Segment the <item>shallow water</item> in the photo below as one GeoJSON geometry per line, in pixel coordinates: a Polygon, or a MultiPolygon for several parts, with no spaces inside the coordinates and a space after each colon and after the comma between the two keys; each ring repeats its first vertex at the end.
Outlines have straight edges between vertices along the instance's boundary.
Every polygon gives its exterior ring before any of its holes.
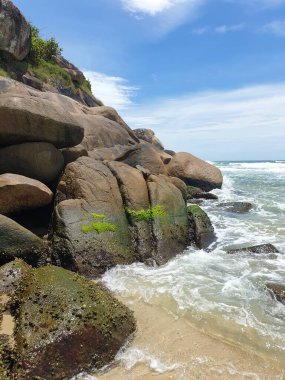
{"type": "MultiPolygon", "coordinates": [[[[234,214],[218,208],[216,201],[205,201],[202,206],[208,213],[215,227],[217,241],[210,252],[200,251],[190,248],[163,267],[151,268],[141,264],[117,267],[106,273],[102,281],[114,292],[124,299],[138,299],[150,305],[154,305],[168,311],[177,319],[182,318],[187,320],[197,328],[219,338],[278,361],[281,366],[285,365],[285,306],[271,298],[265,287],[266,282],[273,281],[285,283],[285,161],[274,162],[234,162],[230,163],[224,162],[215,163],[222,169],[224,176],[224,188],[213,192],[219,196],[219,201],[245,201],[254,203],[254,209],[246,214],[234,214]],[[228,255],[225,251],[225,247],[239,247],[272,242],[280,251],[275,259],[265,254],[253,255],[246,254],[228,255]]],[[[124,361],[126,367],[135,361],[140,364],[141,355],[140,351],[132,351],[133,355],[124,361]]],[[[125,355],[131,355],[128,351],[125,355]]]]}

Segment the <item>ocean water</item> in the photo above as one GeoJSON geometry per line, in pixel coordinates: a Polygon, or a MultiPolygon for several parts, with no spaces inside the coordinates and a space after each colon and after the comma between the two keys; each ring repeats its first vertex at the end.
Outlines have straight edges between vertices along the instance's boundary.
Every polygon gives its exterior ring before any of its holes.
{"type": "MultiPolygon", "coordinates": [[[[224,177],[223,189],[213,191],[219,198],[219,202],[238,201],[249,201],[255,206],[248,214],[234,214],[218,208],[216,201],[205,201],[202,206],[211,218],[218,239],[210,251],[197,250],[190,248],[162,267],[151,268],[141,264],[115,267],[104,275],[103,281],[108,288],[122,297],[134,297],[148,304],[161,306],[177,318],[186,318],[198,328],[224,340],[276,359],[285,366],[285,306],[271,298],[265,287],[266,282],[285,283],[285,161],[273,161],[269,162],[221,162],[215,163],[222,170],[224,177]],[[228,247],[240,247],[264,243],[274,244],[280,251],[276,258],[265,254],[251,255],[247,254],[229,255],[224,250],[228,247]]],[[[135,361],[148,360],[152,366],[161,366],[150,358],[142,357],[141,351],[129,353],[120,357],[130,366],[135,361]]]]}

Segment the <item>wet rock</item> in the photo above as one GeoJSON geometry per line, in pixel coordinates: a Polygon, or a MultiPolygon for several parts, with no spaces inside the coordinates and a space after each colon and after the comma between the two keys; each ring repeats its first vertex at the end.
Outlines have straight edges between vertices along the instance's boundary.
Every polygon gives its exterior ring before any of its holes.
{"type": "Polygon", "coordinates": [[[171,181],[167,176],[161,175],[157,176],[151,175],[147,181],[151,206],[153,211],[152,222],[155,250],[156,252],[155,259],[158,264],[163,264],[175,256],[175,255],[184,251],[190,242],[189,235],[189,228],[186,205],[181,192],[171,181]]]}
{"type": "Polygon", "coordinates": [[[198,205],[191,205],[187,207],[190,223],[192,227],[191,231],[194,231],[194,239],[197,245],[200,249],[204,249],[209,247],[216,239],[213,226],[206,212],[201,209],[198,205]]]}
{"type": "Polygon", "coordinates": [[[199,195],[204,193],[205,192],[201,189],[197,187],[191,186],[188,185],[187,188],[188,199],[191,199],[195,197],[197,200],[197,198],[199,195]]]}
{"type": "Polygon", "coordinates": [[[215,194],[207,192],[203,192],[198,194],[193,195],[193,198],[198,199],[214,200],[218,200],[218,196],[215,195],[215,194]]]}
{"type": "Polygon", "coordinates": [[[51,203],[53,198],[53,194],[51,190],[46,186],[40,182],[26,177],[14,174],[4,174],[0,176],[0,214],[9,214],[31,209],[43,207],[51,203]]]}
{"type": "Polygon", "coordinates": [[[53,239],[54,251],[58,254],[58,258],[62,265],[88,277],[95,277],[116,264],[126,264],[134,261],[131,238],[124,207],[118,184],[116,179],[108,167],[102,162],[86,157],[82,157],[67,166],[58,187],[56,197],[56,207],[53,219],[53,239]]]}
{"type": "Polygon", "coordinates": [[[193,198],[189,199],[188,197],[187,202],[187,203],[197,205],[203,204],[204,202],[204,200],[202,199],[193,199],[195,198],[191,199],[193,198]]]}
{"type": "Polygon", "coordinates": [[[261,254],[270,254],[279,253],[279,252],[275,246],[271,244],[263,244],[261,245],[245,247],[237,249],[228,249],[226,252],[230,254],[246,253],[261,254]]]}
{"type": "Polygon", "coordinates": [[[46,247],[43,241],[31,232],[12,220],[3,215],[0,215],[0,264],[4,264],[11,261],[15,258],[23,258],[27,262],[32,264],[36,263],[38,259],[40,254],[46,247]]]}
{"type": "Polygon", "coordinates": [[[138,139],[143,140],[155,146],[159,149],[164,150],[164,146],[163,145],[157,137],[156,137],[154,132],[150,129],[145,129],[142,128],[138,129],[134,129],[133,131],[138,138],[138,139]]]}
{"type": "Polygon", "coordinates": [[[221,188],[223,182],[223,178],[220,170],[216,167],[188,153],[176,153],[176,154],[172,159],[167,167],[168,175],[180,178],[188,185],[198,187],[205,191],[209,191],[215,188],[221,188]]]}
{"type": "Polygon", "coordinates": [[[28,142],[45,142],[53,144],[58,148],[70,147],[79,144],[83,140],[84,131],[80,123],[71,112],[76,106],[76,102],[72,103],[73,101],[60,95],[47,92],[42,93],[20,83],[7,78],[0,77],[0,133],[1,137],[0,146],[4,146],[28,142]]]}
{"type": "Polygon", "coordinates": [[[285,285],[280,284],[276,283],[267,283],[266,285],[267,291],[268,289],[270,293],[273,298],[282,303],[285,304],[285,285]]]}
{"type": "Polygon", "coordinates": [[[9,0],[0,0],[0,50],[12,54],[15,58],[19,60],[23,60],[28,54],[30,50],[31,44],[31,29],[29,24],[17,7],[9,0]]]}
{"type": "Polygon", "coordinates": [[[101,368],[112,361],[118,351],[135,329],[135,323],[132,313],[118,301],[101,285],[92,283],[73,273],[58,267],[48,266],[31,271],[23,280],[14,297],[15,305],[18,305],[15,315],[16,327],[15,331],[16,351],[16,362],[14,368],[14,377],[20,380],[34,379],[57,380],[68,379],[80,372],[96,368],[101,368]]]}
{"type": "Polygon", "coordinates": [[[250,211],[253,207],[253,206],[251,203],[247,202],[229,202],[225,203],[222,203],[218,204],[218,207],[220,207],[224,209],[229,212],[236,213],[246,213],[250,211]]]}
{"type": "Polygon", "coordinates": [[[9,295],[7,296],[12,296],[15,291],[23,278],[23,277],[27,275],[32,268],[21,259],[17,259],[4,265],[0,267],[0,292],[9,295]]]}
{"type": "Polygon", "coordinates": [[[20,175],[35,179],[42,182],[47,183],[51,182],[57,179],[64,166],[64,159],[62,153],[52,145],[48,143],[22,143],[24,144],[13,145],[0,149],[0,174],[7,173],[19,174],[20,175]]]}

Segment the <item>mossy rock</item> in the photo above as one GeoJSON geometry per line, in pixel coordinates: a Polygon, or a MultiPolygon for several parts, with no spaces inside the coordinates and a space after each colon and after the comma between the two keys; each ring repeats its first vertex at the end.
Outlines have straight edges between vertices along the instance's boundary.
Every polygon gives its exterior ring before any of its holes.
{"type": "Polygon", "coordinates": [[[112,361],[117,352],[135,329],[135,323],[132,313],[112,296],[103,286],[88,281],[78,275],[58,267],[49,266],[33,270],[22,282],[14,298],[16,326],[15,334],[17,359],[14,373],[18,380],[37,378],[56,380],[68,379],[76,374],[91,368],[100,368],[112,361]]]}
{"type": "Polygon", "coordinates": [[[9,375],[9,371],[10,361],[7,345],[7,340],[5,336],[0,336],[0,380],[8,380],[10,379],[9,375]]]}
{"type": "Polygon", "coordinates": [[[4,265],[0,267],[0,294],[5,293],[3,294],[11,295],[16,289],[23,277],[29,273],[32,268],[21,259],[17,259],[4,265]]]}
{"type": "Polygon", "coordinates": [[[192,197],[197,195],[203,193],[203,189],[202,191],[200,188],[188,185],[187,187],[187,191],[189,198],[193,198],[192,197]]]}
{"type": "Polygon", "coordinates": [[[187,207],[190,223],[192,227],[192,231],[194,231],[194,238],[195,242],[199,248],[204,249],[208,247],[212,243],[215,241],[216,237],[213,226],[206,212],[197,205],[191,205],[187,207]]]}

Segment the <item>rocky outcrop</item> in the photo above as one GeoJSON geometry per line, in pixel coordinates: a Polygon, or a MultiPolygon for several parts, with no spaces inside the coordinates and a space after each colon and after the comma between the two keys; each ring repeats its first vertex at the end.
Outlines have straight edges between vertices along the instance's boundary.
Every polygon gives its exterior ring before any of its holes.
{"type": "Polygon", "coordinates": [[[219,207],[223,208],[225,211],[235,213],[246,213],[250,211],[253,207],[253,206],[251,203],[247,202],[227,202],[225,203],[219,203],[218,206],[219,207]]]}
{"type": "Polygon", "coordinates": [[[26,262],[31,263],[36,263],[38,259],[39,255],[43,254],[46,247],[43,241],[31,232],[20,225],[11,219],[3,215],[0,215],[0,264],[3,264],[12,260],[15,258],[23,258],[26,262]]]}
{"type": "Polygon", "coordinates": [[[28,54],[30,50],[31,44],[31,30],[30,26],[24,17],[21,13],[10,0],[0,0],[0,50],[8,53],[14,56],[16,59],[21,60],[25,58],[28,54]]]}
{"type": "Polygon", "coordinates": [[[169,177],[169,178],[174,185],[181,191],[184,200],[186,203],[188,195],[187,188],[186,184],[180,179],[176,177],[169,177]]]}
{"type": "Polygon", "coordinates": [[[285,304],[285,285],[276,283],[267,283],[266,286],[267,289],[270,293],[272,297],[273,298],[282,303],[285,304]]]}
{"type": "Polygon", "coordinates": [[[64,166],[64,159],[62,153],[52,145],[48,143],[22,143],[24,144],[13,145],[0,149],[0,174],[8,173],[12,173],[32,178],[45,183],[49,183],[57,178],[61,172],[64,166]]]}
{"type": "Polygon", "coordinates": [[[80,84],[82,84],[85,78],[84,75],[81,70],[80,70],[74,65],[67,60],[62,56],[61,55],[59,56],[54,56],[54,59],[57,64],[62,68],[71,76],[72,80],[80,84]]]}
{"type": "Polygon", "coordinates": [[[209,247],[216,239],[213,226],[206,212],[202,210],[199,206],[195,205],[191,205],[187,207],[191,228],[191,232],[193,231],[194,233],[193,237],[196,244],[200,249],[204,249],[209,247]]]}
{"type": "Polygon", "coordinates": [[[76,161],[78,158],[83,157],[88,157],[88,153],[86,149],[81,145],[77,145],[77,146],[69,148],[65,148],[61,149],[61,153],[63,154],[65,166],[70,163],[76,161]]]}
{"type": "Polygon", "coordinates": [[[26,177],[13,174],[4,174],[0,176],[0,214],[9,214],[35,208],[39,208],[47,205],[51,203],[53,196],[52,191],[46,186],[40,182],[26,177]]]}
{"type": "Polygon", "coordinates": [[[218,168],[188,153],[177,153],[172,159],[168,165],[167,168],[168,175],[182,179],[186,184],[191,186],[198,187],[206,191],[209,191],[215,188],[221,188],[223,180],[221,172],[218,168]]]}
{"type": "Polygon", "coordinates": [[[0,267],[0,294],[4,294],[10,296],[12,296],[16,290],[23,278],[25,276],[29,273],[32,268],[21,259],[16,259],[0,267]]]}
{"type": "Polygon", "coordinates": [[[152,209],[152,228],[154,237],[155,255],[155,260],[158,264],[162,264],[166,262],[177,254],[182,252],[186,248],[190,241],[188,219],[186,205],[180,190],[174,185],[169,178],[163,175],[156,176],[152,175],[148,178],[147,183],[149,192],[150,202],[152,209]]]}
{"type": "Polygon", "coordinates": [[[237,249],[227,249],[226,252],[230,254],[246,253],[261,254],[270,254],[279,253],[278,249],[273,245],[271,244],[264,244],[260,245],[245,247],[237,249]]]}
{"type": "Polygon", "coordinates": [[[63,265],[71,266],[74,270],[88,277],[95,277],[114,265],[119,264],[126,264],[134,261],[132,250],[131,238],[123,203],[117,181],[108,167],[101,162],[83,156],[75,162],[68,165],[58,187],[56,198],[56,207],[54,215],[54,234],[53,239],[55,251],[58,252],[59,258],[63,265]]]}
{"type": "MultiPolygon", "coordinates": [[[[84,130],[79,122],[71,116],[71,107],[66,109],[64,105],[70,104],[72,101],[68,99],[60,99],[60,95],[48,93],[42,93],[38,91],[32,90],[25,86],[6,78],[0,78],[0,133],[1,137],[0,146],[4,146],[26,142],[45,142],[50,143],[59,148],[70,147],[78,144],[83,140],[84,130]]],[[[72,105],[76,108],[76,103],[72,105]]]]}
{"type": "Polygon", "coordinates": [[[14,297],[16,323],[15,338],[16,363],[13,369],[14,377],[20,380],[33,379],[58,380],[67,379],[81,372],[89,369],[100,368],[112,361],[117,352],[127,339],[135,330],[135,323],[131,312],[111,295],[107,290],[100,285],[89,282],[79,276],[61,268],[50,266],[31,271],[24,277],[14,297]]]}
{"type": "Polygon", "coordinates": [[[164,147],[158,138],[156,137],[154,132],[150,129],[144,129],[140,128],[142,129],[134,129],[133,131],[138,138],[138,139],[143,140],[151,144],[152,144],[159,149],[164,150],[164,147]]]}

